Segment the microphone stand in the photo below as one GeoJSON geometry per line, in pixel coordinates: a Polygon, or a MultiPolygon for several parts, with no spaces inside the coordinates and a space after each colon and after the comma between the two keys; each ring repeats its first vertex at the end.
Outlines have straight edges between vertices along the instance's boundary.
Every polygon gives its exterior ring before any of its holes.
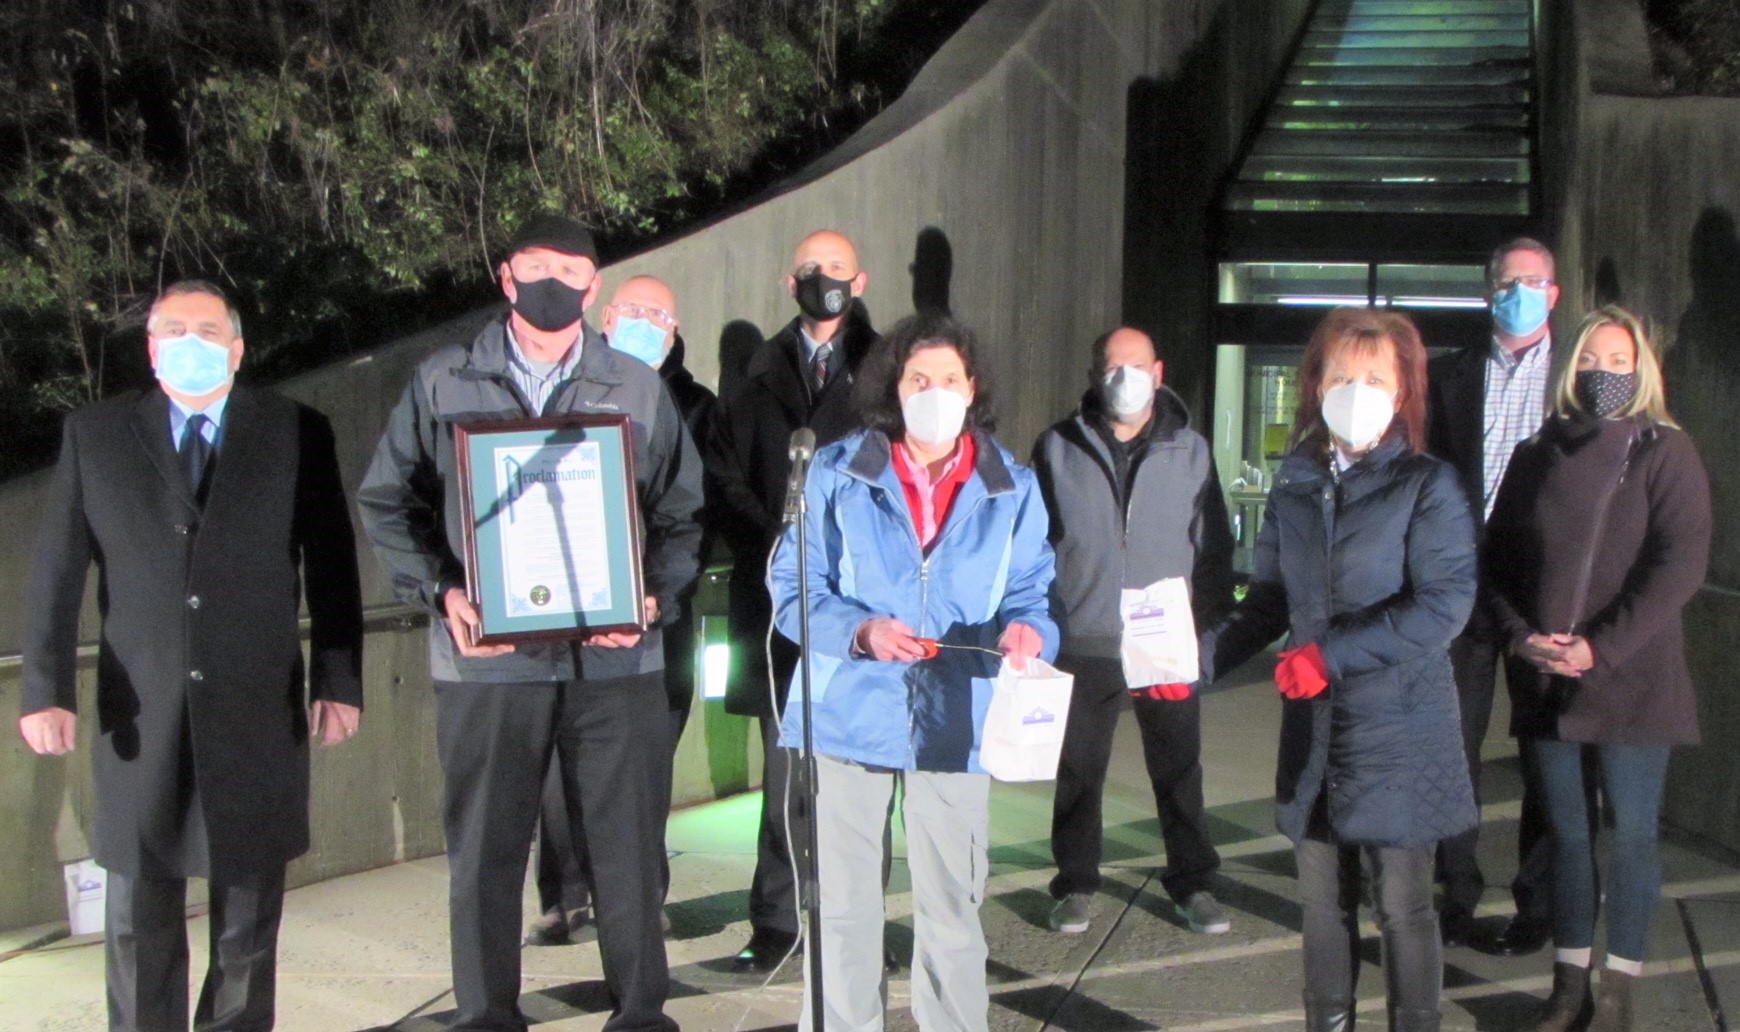
{"type": "Polygon", "coordinates": [[[801,874],[800,899],[806,919],[806,953],[809,966],[810,1010],[813,1032],[824,1032],[824,986],[822,963],[817,797],[818,793],[818,768],[813,736],[810,610],[808,599],[807,524],[807,476],[814,448],[812,435],[807,447],[794,442],[791,455],[793,465],[786,509],[787,517],[796,519],[797,575],[799,590],[799,682],[801,686],[802,761],[800,767],[801,794],[808,818],[805,830],[805,860],[801,874]]]}

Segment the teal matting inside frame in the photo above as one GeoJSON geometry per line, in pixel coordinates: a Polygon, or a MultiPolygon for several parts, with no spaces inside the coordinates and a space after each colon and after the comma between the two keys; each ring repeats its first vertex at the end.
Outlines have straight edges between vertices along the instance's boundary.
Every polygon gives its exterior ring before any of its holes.
{"type": "Polygon", "coordinates": [[[467,440],[478,569],[475,574],[484,626],[491,635],[578,629],[637,623],[641,601],[634,584],[632,551],[637,538],[626,499],[635,486],[626,469],[624,431],[614,425],[474,433],[467,440]],[[512,557],[503,553],[504,540],[516,550],[512,557]]]}

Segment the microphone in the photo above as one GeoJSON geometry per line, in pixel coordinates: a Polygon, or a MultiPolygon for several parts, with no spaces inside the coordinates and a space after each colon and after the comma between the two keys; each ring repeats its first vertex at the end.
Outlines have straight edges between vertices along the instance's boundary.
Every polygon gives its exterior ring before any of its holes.
{"type": "Polygon", "coordinates": [[[803,496],[808,467],[815,451],[816,441],[814,430],[808,427],[800,427],[792,433],[788,447],[788,458],[791,464],[784,506],[784,520],[789,523],[797,519],[802,511],[803,496]]]}

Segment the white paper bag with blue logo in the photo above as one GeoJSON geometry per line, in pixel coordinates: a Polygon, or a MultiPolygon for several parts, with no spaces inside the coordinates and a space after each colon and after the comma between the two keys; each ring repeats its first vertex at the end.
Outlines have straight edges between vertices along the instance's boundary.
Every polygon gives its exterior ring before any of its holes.
{"type": "Polygon", "coordinates": [[[1143,589],[1122,589],[1120,608],[1123,622],[1121,658],[1127,686],[1132,689],[1154,685],[1196,682],[1201,677],[1196,630],[1187,587],[1182,577],[1171,577],[1156,582],[1143,589]]]}
{"type": "Polygon", "coordinates": [[[1070,703],[1074,676],[1059,671],[1041,659],[1029,659],[1024,670],[1016,671],[1005,658],[996,677],[981,739],[979,762],[985,771],[999,780],[1013,782],[1050,780],[1055,779],[1070,703]]]}

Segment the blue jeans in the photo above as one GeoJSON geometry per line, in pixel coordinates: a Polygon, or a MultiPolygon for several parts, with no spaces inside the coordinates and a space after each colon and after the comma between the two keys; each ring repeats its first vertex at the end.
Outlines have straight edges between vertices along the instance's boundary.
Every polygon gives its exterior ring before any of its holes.
{"type": "Polygon", "coordinates": [[[1555,946],[1566,950],[1592,947],[1599,905],[1597,876],[1586,807],[1582,750],[1593,749],[1601,772],[1602,788],[1614,818],[1607,883],[1608,916],[1607,947],[1609,956],[1642,961],[1662,884],[1657,829],[1671,747],[1664,745],[1586,744],[1551,740],[1529,740],[1538,766],[1554,845],[1553,916],[1555,946]]]}

